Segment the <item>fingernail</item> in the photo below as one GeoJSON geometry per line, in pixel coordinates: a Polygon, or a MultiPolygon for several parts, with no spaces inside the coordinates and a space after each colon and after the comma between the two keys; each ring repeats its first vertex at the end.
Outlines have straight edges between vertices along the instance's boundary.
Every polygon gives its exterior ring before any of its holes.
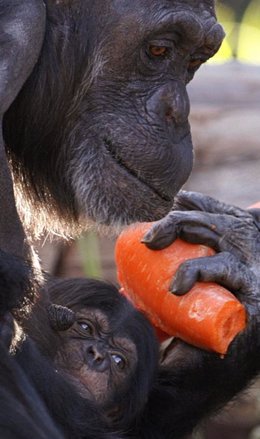
{"type": "Polygon", "coordinates": [[[170,284],[169,291],[174,294],[177,293],[178,293],[178,287],[175,277],[170,284]]]}
{"type": "Polygon", "coordinates": [[[141,244],[142,243],[146,244],[151,242],[153,239],[153,235],[149,230],[149,232],[145,234],[141,240],[141,244]]]}
{"type": "Polygon", "coordinates": [[[183,283],[182,281],[181,285],[177,278],[174,278],[171,283],[169,289],[170,293],[177,295],[177,296],[181,296],[187,293],[188,291],[188,290],[183,283]]]}

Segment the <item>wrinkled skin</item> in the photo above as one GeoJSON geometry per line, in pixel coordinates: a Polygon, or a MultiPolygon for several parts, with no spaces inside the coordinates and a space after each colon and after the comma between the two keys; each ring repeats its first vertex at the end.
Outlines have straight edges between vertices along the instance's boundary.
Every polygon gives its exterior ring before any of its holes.
{"type": "Polygon", "coordinates": [[[11,157],[17,183],[27,200],[22,202],[22,208],[32,211],[33,206],[37,209],[38,227],[42,226],[48,216],[47,228],[58,228],[73,232],[73,225],[86,224],[87,219],[100,224],[113,225],[160,218],[171,209],[175,195],[187,179],[192,169],[193,153],[188,119],[189,107],[186,85],[192,78],[198,67],[218,50],[224,35],[221,27],[217,24],[212,1],[186,0],[179,1],[157,0],[115,0],[54,2],[47,0],[46,29],[42,50],[34,70],[4,118],[4,137],[11,157]]]}

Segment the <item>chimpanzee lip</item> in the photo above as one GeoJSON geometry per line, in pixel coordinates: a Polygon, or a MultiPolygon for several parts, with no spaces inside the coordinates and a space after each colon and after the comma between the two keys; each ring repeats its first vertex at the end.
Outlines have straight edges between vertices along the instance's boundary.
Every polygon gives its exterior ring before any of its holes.
{"type": "Polygon", "coordinates": [[[118,154],[115,147],[112,142],[111,140],[106,137],[103,139],[106,150],[108,151],[110,155],[117,164],[125,171],[130,175],[143,184],[148,188],[155,194],[163,200],[168,203],[173,202],[173,199],[165,194],[166,193],[162,193],[156,189],[145,180],[141,178],[140,177],[136,171],[131,168],[129,168],[127,164],[124,161],[118,154]]]}

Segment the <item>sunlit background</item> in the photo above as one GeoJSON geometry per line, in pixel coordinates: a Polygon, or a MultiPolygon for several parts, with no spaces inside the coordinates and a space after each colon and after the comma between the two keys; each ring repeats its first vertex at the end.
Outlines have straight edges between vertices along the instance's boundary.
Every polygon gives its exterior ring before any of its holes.
{"type": "Polygon", "coordinates": [[[224,41],[220,50],[211,62],[220,62],[227,61],[233,58],[245,62],[255,64],[260,64],[260,0],[219,0],[217,4],[217,12],[218,18],[225,30],[226,34],[226,38],[224,41]]]}

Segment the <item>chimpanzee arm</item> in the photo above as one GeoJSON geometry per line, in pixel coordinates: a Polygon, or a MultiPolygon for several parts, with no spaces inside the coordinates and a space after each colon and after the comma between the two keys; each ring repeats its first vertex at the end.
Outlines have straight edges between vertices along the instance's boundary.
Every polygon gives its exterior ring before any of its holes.
{"type": "Polygon", "coordinates": [[[37,60],[43,40],[45,24],[45,8],[42,0],[0,0],[0,113],[0,224],[0,248],[17,256],[28,257],[29,250],[25,243],[25,235],[17,213],[14,199],[12,179],[6,158],[2,135],[2,119],[4,114],[17,95],[33,68],[37,60]]]}
{"type": "Polygon", "coordinates": [[[255,334],[249,332],[244,339],[232,347],[227,357],[223,361],[215,355],[200,352],[196,349],[182,344],[179,349],[179,354],[183,361],[173,352],[168,361],[168,366],[161,370],[159,381],[153,392],[141,422],[141,438],[168,439],[179,439],[192,432],[201,422],[221,408],[247,385],[259,370],[259,344],[254,341],[255,334]],[[170,358],[172,358],[172,370],[171,367],[170,358]]]}
{"type": "MultiPolygon", "coordinates": [[[[231,345],[226,356],[222,359],[219,355],[201,350],[179,341],[174,341],[166,350],[163,356],[157,384],[154,388],[141,421],[142,438],[166,438],[179,439],[193,430],[203,419],[223,406],[247,385],[260,371],[260,316],[258,288],[256,280],[251,272],[245,268],[241,270],[241,265],[238,261],[238,266],[241,271],[240,287],[241,291],[240,299],[245,303],[248,313],[247,329],[236,338],[231,345]]],[[[215,280],[215,261],[212,257],[212,265],[207,264],[207,277],[215,280]]],[[[230,270],[230,281],[227,285],[231,288],[232,280],[232,270],[230,270]]],[[[226,255],[223,254],[223,263],[227,263],[226,255]]],[[[230,268],[235,266],[235,261],[233,260],[230,268]]],[[[238,286],[235,280],[234,286],[238,286]]]]}

